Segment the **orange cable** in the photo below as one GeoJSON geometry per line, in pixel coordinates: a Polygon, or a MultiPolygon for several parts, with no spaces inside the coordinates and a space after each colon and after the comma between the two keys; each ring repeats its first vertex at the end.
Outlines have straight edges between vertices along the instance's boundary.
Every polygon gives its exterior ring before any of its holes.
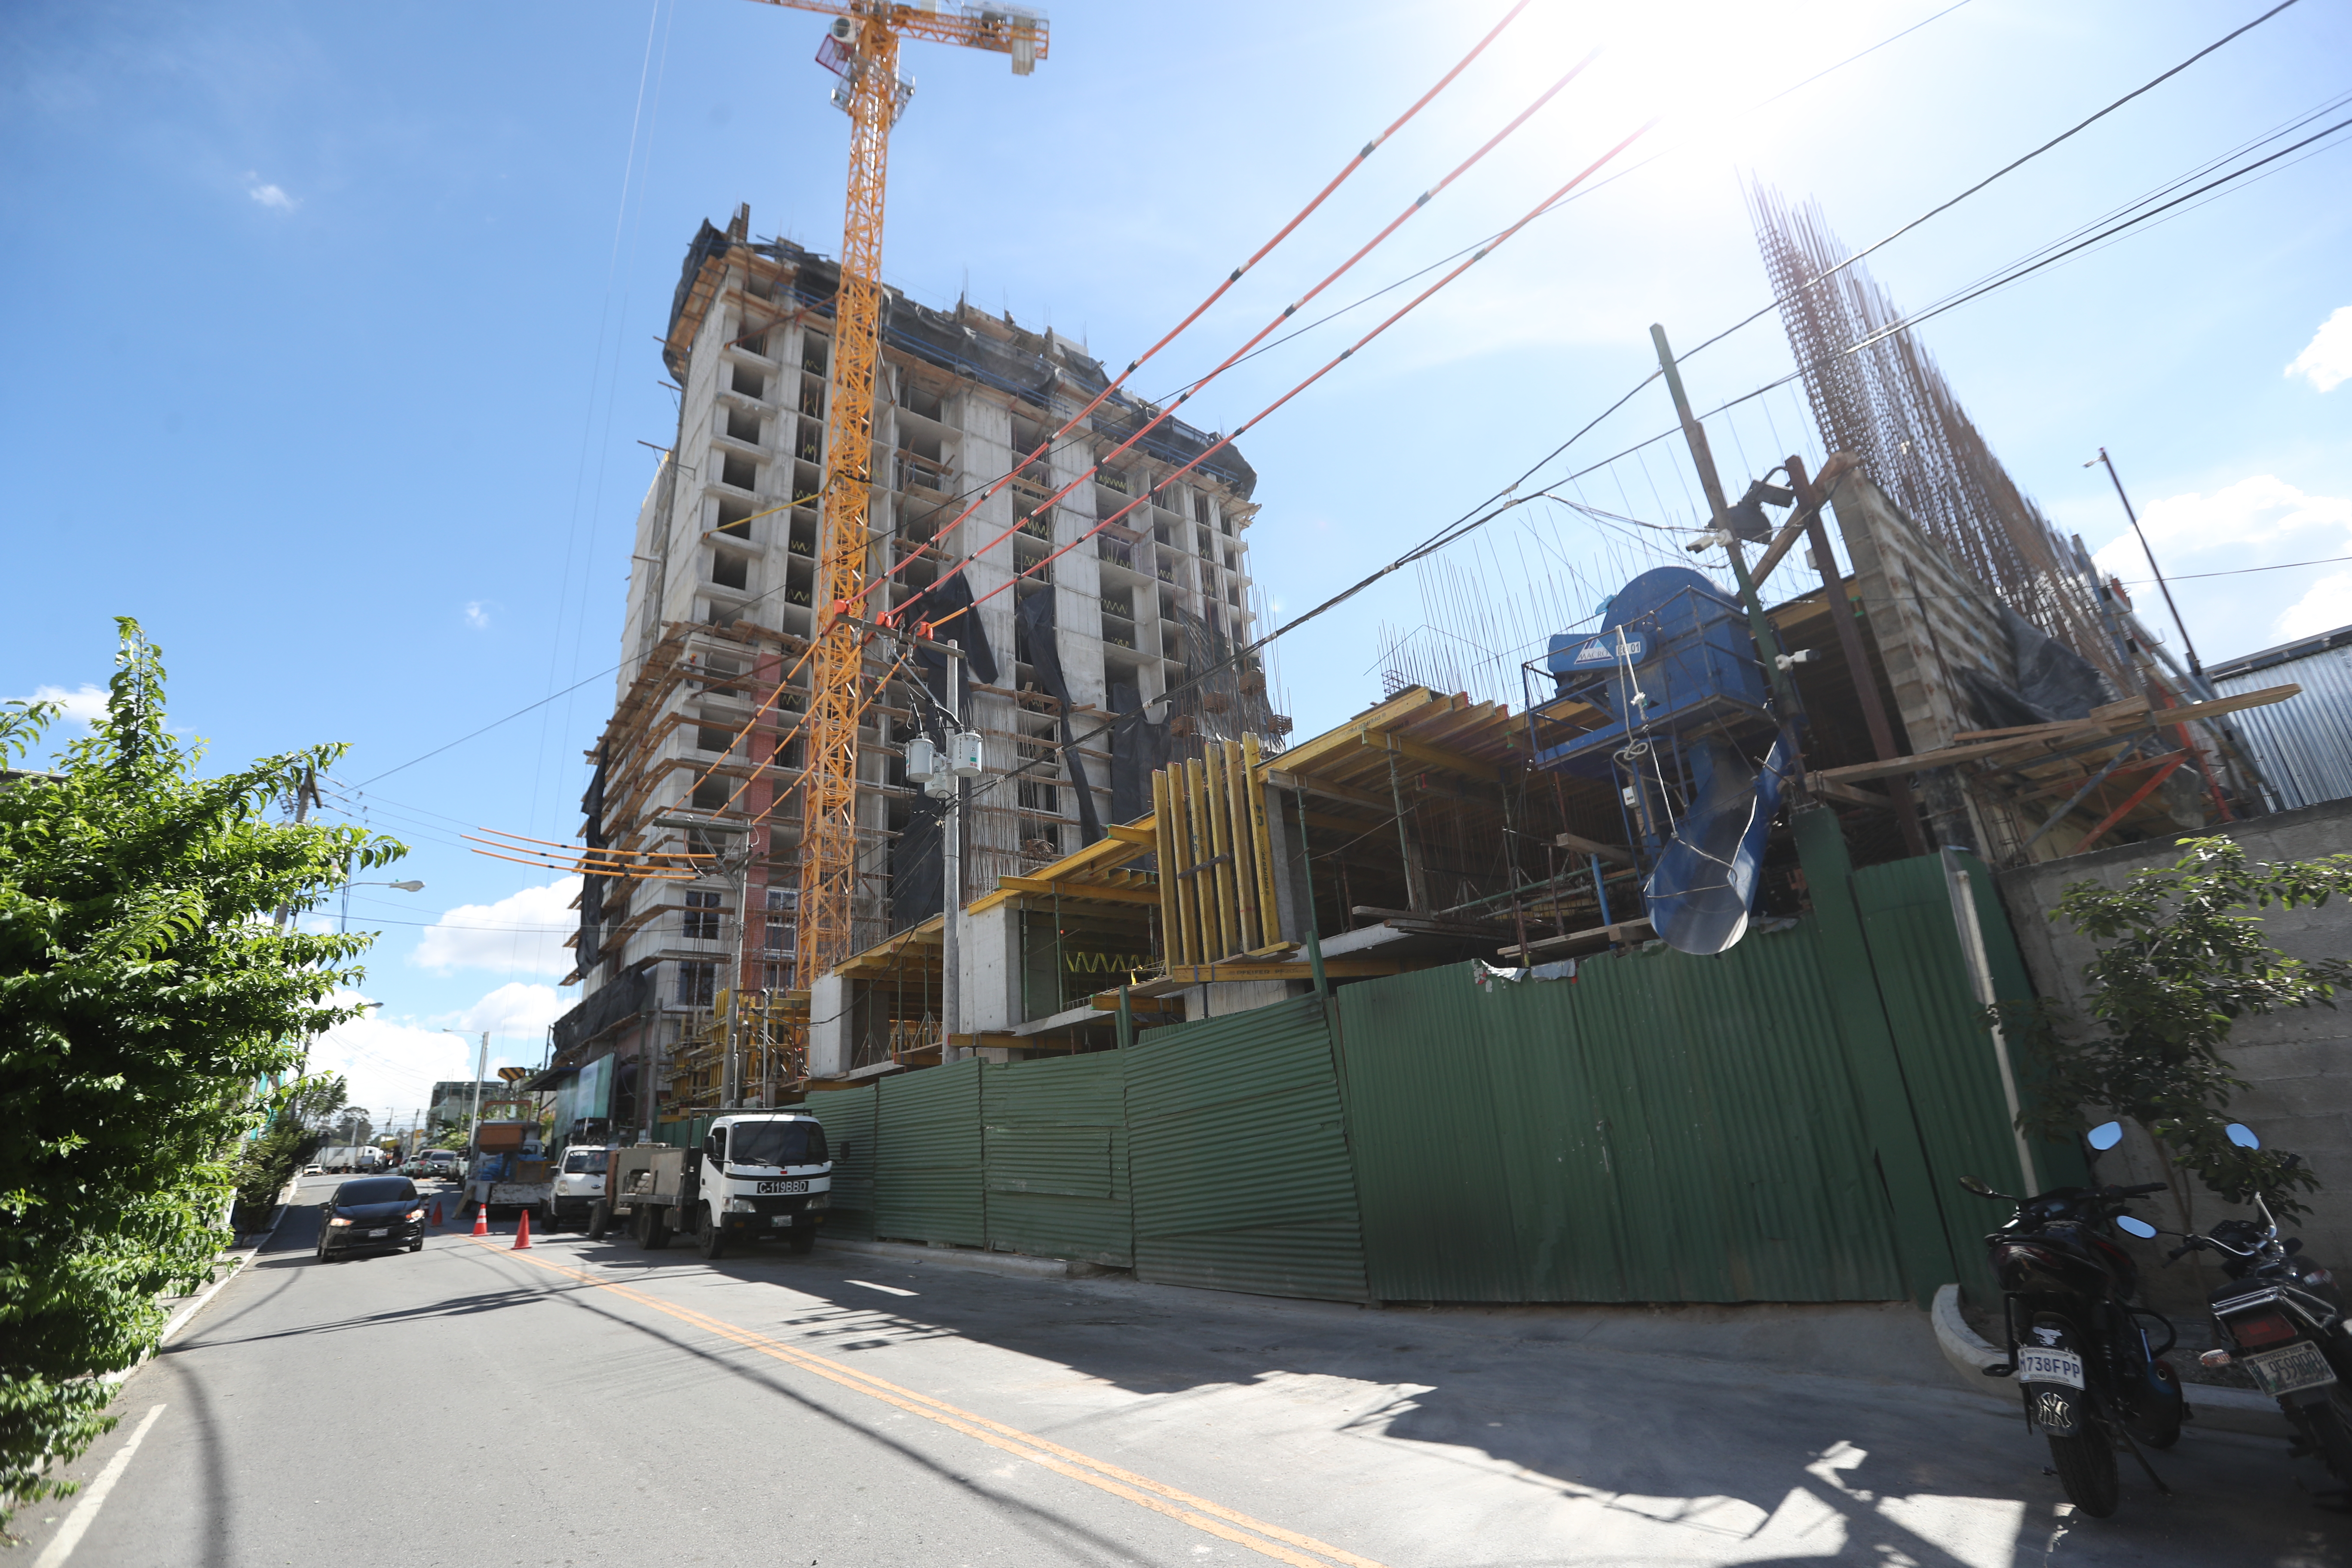
{"type": "MultiPolygon", "coordinates": [[[[1242,278],[1295,230],[1382,144],[1448,86],[1515,20],[1531,0],[1518,0],[1496,26],[1475,45],[1444,77],[1377,136],[1366,143],[1303,208],[1283,226],[1260,248],[1238,267],[1172,329],[1135,360],[1079,411],[1042,441],[1035,450],[990,484],[946,526],[935,531],[935,538],[957,527],[1013,479],[1050,450],[1054,444],[1080,426],[1089,416],[1124,384],[1133,373],[1196,321],[1242,278]]],[[[897,564],[889,567],[857,595],[860,601],[923,553],[919,550],[897,564]]],[[[1310,292],[1284,311],[1285,319],[1314,295],[1310,292]]],[[[1068,491],[1066,488],[1045,503],[1048,507],[1068,491]]],[[[1003,535],[981,548],[984,551],[1006,536],[1003,535]]],[[[1210,374],[1214,375],[1234,362],[1229,361],[1210,374]]],[[[1423,203],[1444,184],[1423,195],[1423,203]]],[[[1176,400],[1180,403],[1191,395],[1190,390],[1176,400]]],[[[1252,346],[1260,339],[1252,339],[1252,346]]],[[[1198,382],[1192,390],[1198,390],[1198,382]]]]}

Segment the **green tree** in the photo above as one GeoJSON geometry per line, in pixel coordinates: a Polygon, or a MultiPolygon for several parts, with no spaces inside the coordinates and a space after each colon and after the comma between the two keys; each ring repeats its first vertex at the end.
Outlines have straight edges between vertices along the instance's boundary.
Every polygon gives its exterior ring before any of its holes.
{"type": "Polygon", "coordinates": [[[2245,1086],[2223,1051],[2232,1028],[2241,1017],[2334,1004],[2335,992],[2352,984],[2352,963],[2336,956],[2304,962],[2285,955],[2264,940],[2259,910],[2321,905],[2336,893],[2352,893],[2352,853],[2304,861],[2249,864],[2242,847],[2226,837],[2182,839],[2183,856],[2176,864],[2134,871],[2118,889],[2085,880],[2068,886],[2053,914],[2103,946],[2084,968],[2091,1017],[2085,1026],[2046,1013],[2032,1025],[2042,1042],[2043,1079],[2022,1124],[2047,1136],[2065,1137],[2082,1130],[2084,1108],[2095,1108],[2141,1124],[2178,1169],[2192,1172],[2226,1201],[2243,1204],[2260,1191],[2282,1216],[2305,1212],[2294,1189],[2316,1190],[2316,1176],[2279,1152],[2241,1150],[2225,1136],[2231,1098],[2245,1086]]]}
{"type": "Polygon", "coordinates": [[[346,1081],[340,1074],[327,1073],[299,1079],[284,1087],[269,1110],[268,1124],[241,1147],[236,1179],[236,1205],[234,1218],[239,1231],[260,1229],[289,1179],[314,1153],[321,1140],[315,1124],[338,1112],[349,1096],[346,1081]]]}
{"type": "MultiPolygon", "coordinates": [[[[310,934],[273,923],[274,913],[309,910],[342,879],[404,854],[403,846],[353,827],[276,821],[272,806],[341,753],[332,745],[282,754],[215,778],[197,777],[203,752],[165,728],[163,664],[133,621],[125,618],[105,717],[47,773],[17,773],[0,784],[0,1092],[19,1131],[0,1143],[0,1508],[62,1490],[43,1468],[78,1454],[110,1426],[105,1373],[131,1366],[153,1345],[163,1319],[158,1295],[196,1288],[215,1267],[242,1138],[272,1109],[257,1085],[299,1073],[308,1037],[354,1015],[332,994],[362,976],[348,965],[371,938],[310,934]]],[[[0,766],[13,764],[39,742],[58,713],[53,703],[0,705],[0,766]]]]}

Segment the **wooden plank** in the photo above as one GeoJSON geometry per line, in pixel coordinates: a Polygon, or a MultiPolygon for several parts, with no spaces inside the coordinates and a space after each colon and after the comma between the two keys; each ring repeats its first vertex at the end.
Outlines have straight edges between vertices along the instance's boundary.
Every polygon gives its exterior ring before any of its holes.
{"type": "Polygon", "coordinates": [[[1300,774],[1294,770],[1269,768],[1265,773],[1265,782],[1276,787],[1302,791],[1308,795],[1376,811],[1384,816],[1393,814],[1394,807],[1390,796],[1300,774]]]}
{"type": "Polygon", "coordinates": [[[1637,933],[1653,931],[1653,928],[1647,917],[1638,917],[1629,921],[1531,942],[1523,949],[1515,944],[1497,949],[1498,956],[1527,955],[1574,946],[1601,944],[1612,945],[1636,939],[1637,933]]]}
{"type": "Polygon", "coordinates": [[[1636,864],[1635,858],[1629,849],[1592,840],[1572,833],[1561,832],[1555,837],[1555,846],[1619,865],[1633,866],[1636,864]]]}
{"type": "Polygon", "coordinates": [[[1497,764],[1481,762],[1455,752],[1389,731],[1374,731],[1368,726],[1360,726],[1355,734],[1359,744],[1375,752],[1388,752],[1406,760],[1485,782],[1494,782],[1497,764]]]}
{"type": "Polygon", "coordinates": [[[1847,804],[1892,812],[1895,808],[1892,799],[1885,794],[1862,788],[1842,780],[1830,779],[1817,773],[1806,775],[1804,787],[1814,795],[1847,804]]]}
{"type": "Polygon", "coordinates": [[[1427,689],[1416,688],[1387,700],[1354,722],[1287,750],[1282,756],[1286,770],[1294,773],[1331,752],[1354,748],[1356,732],[1362,728],[1382,728],[1429,707],[1433,703],[1448,700],[1427,689]]]}
{"type": "Polygon", "coordinates": [[[1158,905],[1161,899],[1157,888],[1139,888],[1116,884],[1077,882],[1040,878],[999,877],[999,890],[1046,897],[1057,896],[1065,901],[1087,900],[1158,905]]]}
{"type": "Polygon", "coordinates": [[[1158,846],[1155,816],[1147,816],[1133,825],[1107,825],[1106,831],[1108,837],[1124,844],[1139,847],[1147,853],[1156,851],[1158,846]]]}

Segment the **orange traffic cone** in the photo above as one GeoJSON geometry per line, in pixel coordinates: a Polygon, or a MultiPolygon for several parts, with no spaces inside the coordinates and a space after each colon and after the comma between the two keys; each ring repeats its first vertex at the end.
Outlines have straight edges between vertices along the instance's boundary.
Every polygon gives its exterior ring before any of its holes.
{"type": "Polygon", "coordinates": [[[525,1209],[520,1212],[515,1240],[512,1245],[512,1249],[526,1249],[530,1248],[529,1210],[525,1209]]]}
{"type": "Polygon", "coordinates": [[[487,1204],[477,1205],[474,1226],[470,1234],[475,1237],[486,1237],[489,1234],[487,1222],[487,1204]]]}
{"type": "Polygon", "coordinates": [[[431,1211],[429,1224],[434,1227],[438,1228],[444,1224],[442,1203],[436,1199],[431,1211]]]}

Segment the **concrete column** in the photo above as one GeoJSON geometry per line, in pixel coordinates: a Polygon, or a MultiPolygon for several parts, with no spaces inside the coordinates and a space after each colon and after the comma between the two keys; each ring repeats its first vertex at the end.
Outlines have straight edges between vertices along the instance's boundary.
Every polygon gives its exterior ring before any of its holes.
{"type": "Polygon", "coordinates": [[[851,1061],[853,1020],[850,1015],[848,981],[836,973],[818,978],[811,984],[809,1056],[811,1076],[833,1076],[846,1071],[851,1061]]]}

